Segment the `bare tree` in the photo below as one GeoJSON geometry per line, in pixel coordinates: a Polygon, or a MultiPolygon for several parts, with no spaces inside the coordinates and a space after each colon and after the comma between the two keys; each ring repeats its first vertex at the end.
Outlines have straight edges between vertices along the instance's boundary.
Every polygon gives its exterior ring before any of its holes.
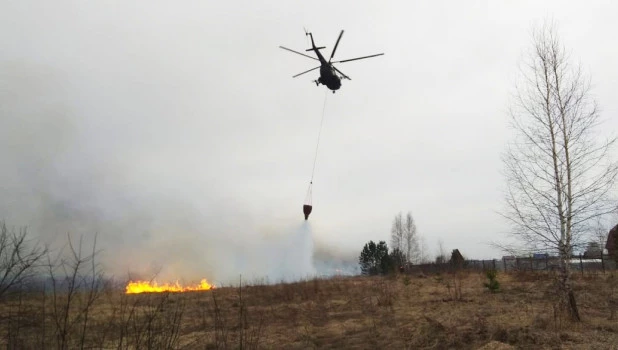
{"type": "Polygon", "coordinates": [[[618,213],[615,212],[610,215],[600,216],[596,218],[596,223],[591,231],[592,235],[589,242],[594,242],[598,244],[602,252],[604,252],[609,232],[618,222],[618,213]]]}
{"type": "Polygon", "coordinates": [[[403,224],[403,238],[406,257],[408,262],[414,262],[419,261],[419,248],[417,232],[417,228],[411,213],[409,211],[406,216],[405,222],[403,224]]]}
{"type": "Polygon", "coordinates": [[[406,262],[411,262],[417,258],[419,248],[418,247],[418,242],[417,231],[415,223],[411,213],[407,212],[405,220],[401,212],[394,217],[391,229],[391,249],[401,251],[405,256],[406,262]]]}
{"type": "Polygon", "coordinates": [[[81,236],[76,248],[69,234],[68,237],[68,255],[62,248],[54,258],[48,255],[48,274],[51,284],[52,310],[52,317],[55,328],[56,344],[58,349],[66,349],[74,347],[78,344],[83,349],[87,342],[86,338],[93,317],[91,313],[95,302],[101,297],[105,286],[105,278],[96,260],[99,253],[96,248],[96,234],[93,242],[91,255],[84,255],[82,247],[82,240],[81,236]],[[79,339],[73,339],[76,332],[79,339]]]}
{"type": "Polygon", "coordinates": [[[405,251],[404,246],[404,224],[401,211],[395,217],[392,224],[391,231],[391,249],[397,249],[403,252],[405,251]]]}
{"type": "Polygon", "coordinates": [[[18,232],[9,230],[3,221],[0,225],[0,300],[8,292],[15,288],[22,288],[27,281],[35,275],[42,262],[44,257],[47,253],[47,248],[39,244],[28,239],[27,231],[23,229],[18,232]]]}
{"type": "Polygon", "coordinates": [[[516,250],[557,252],[560,258],[558,289],[562,304],[568,311],[572,319],[579,321],[580,317],[571,284],[569,261],[573,247],[582,243],[594,218],[612,211],[613,204],[608,197],[618,173],[617,163],[608,160],[608,154],[616,138],[599,143],[594,132],[601,121],[596,104],[589,96],[590,83],[583,75],[580,67],[571,65],[553,25],[546,25],[533,34],[533,50],[523,71],[524,83],[518,87],[514,106],[511,110],[512,124],[517,136],[509,146],[503,158],[507,183],[506,203],[507,207],[503,214],[512,224],[512,234],[521,245],[516,250]]]}
{"type": "Polygon", "coordinates": [[[429,250],[427,246],[426,240],[424,236],[418,235],[419,244],[418,259],[419,263],[426,263],[430,261],[429,254],[429,250]]]}
{"type": "Polygon", "coordinates": [[[446,263],[448,260],[449,259],[447,255],[446,249],[444,248],[444,244],[441,238],[438,241],[438,249],[436,259],[436,263],[446,263]]]}

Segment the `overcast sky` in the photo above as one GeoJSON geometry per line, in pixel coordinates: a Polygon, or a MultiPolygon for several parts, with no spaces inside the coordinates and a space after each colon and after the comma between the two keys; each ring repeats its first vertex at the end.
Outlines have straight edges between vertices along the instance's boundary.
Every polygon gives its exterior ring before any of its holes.
{"type": "Polygon", "coordinates": [[[296,233],[303,221],[302,206],[310,177],[324,99],[326,110],[314,181],[313,212],[309,221],[316,244],[356,255],[368,240],[388,240],[392,218],[399,212],[411,211],[432,255],[440,238],[448,250],[457,248],[470,259],[500,257],[502,253],[488,246],[489,241],[502,239],[506,223],[495,213],[503,203],[500,155],[509,137],[507,110],[521,60],[531,44],[531,30],[548,17],[556,22],[564,44],[592,79],[594,95],[601,108],[606,130],[618,130],[618,101],[615,90],[618,79],[617,21],[618,3],[607,1],[180,1],[0,1],[0,217],[12,226],[28,225],[33,233],[51,241],[70,232],[88,235],[98,231],[101,246],[108,253],[107,264],[115,273],[160,265],[172,275],[207,275],[222,279],[239,273],[233,258],[259,248],[266,235],[296,233]],[[384,56],[336,65],[351,79],[334,94],[313,84],[317,71],[292,79],[293,75],[315,66],[314,61],[277,48],[282,45],[301,52],[310,47],[302,27],[313,32],[315,40],[329,54],[341,29],[346,30],[334,58],[343,59],[383,52],[384,56]]]}

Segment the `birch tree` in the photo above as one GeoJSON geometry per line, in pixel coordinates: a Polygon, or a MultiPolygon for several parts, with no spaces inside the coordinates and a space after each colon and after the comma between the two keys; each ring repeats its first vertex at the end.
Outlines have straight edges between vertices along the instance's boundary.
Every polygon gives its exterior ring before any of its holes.
{"type": "Polygon", "coordinates": [[[418,259],[418,238],[416,225],[411,213],[409,211],[404,218],[401,212],[394,217],[391,229],[391,247],[400,251],[404,254],[406,262],[412,262],[418,259]]]}
{"type": "Polygon", "coordinates": [[[503,158],[507,185],[505,217],[511,224],[511,233],[520,245],[516,247],[519,251],[545,251],[555,253],[559,256],[558,291],[561,304],[573,320],[580,321],[580,316],[571,283],[571,274],[569,262],[574,246],[583,243],[596,217],[607,214],[615,208],[615,202],[610,201],[609,196],[618,173],[617,165],[609,157],[610,150],[615,142],[615,137],[601,141],[597,130],[601,120],[596,103],[590,96],[590,82],[583,74],[580,66],[572,64],[568,55],[561,43],[553,25],[545,25],[533,34],[533,49],[522,71],[523,83],[517,86],[517,93],[511,111],[511,120],[515,135],[503,158]]]}
{"type": "Polygon", "coordinates": [[[403,238],[406,257],[408,262],[415,262],[419,261],[419,248],[418,241],[417,228],[414,220],[411,213],[408,212],[405,219],[403,223],[403,238]]]}
{"type": "Polygon", "coordinates": [[[397,249],[403,252],[405,251],[404,246],[404,223],[401,211],[394,217],[391,228],[391,249],[397,249]]]}

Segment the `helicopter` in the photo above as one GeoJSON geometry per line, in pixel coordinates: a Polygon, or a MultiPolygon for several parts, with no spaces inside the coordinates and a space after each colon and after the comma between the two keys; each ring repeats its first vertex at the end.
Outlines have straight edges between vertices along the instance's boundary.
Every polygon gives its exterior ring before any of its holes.
{"type": "Polygon", "coordinates": [[[316,67],[295,75],[292,77],[294,78],[319,68],[320,70],[320,77],[316,80],[312,81],[318,86],[322,84],[329,88],[333,93],[341,87],[341,79],[343,78],[348,80],[352,80],[332,64],[337,63],[341,63],[368,58],[384,55],[383,53],[360,57],[349,59],[331,62],[333,58],[344,31],[342,29],[337,39],[333,50],[328,61],[324,57],[319,50],[326,47],[316,47],[312,34],[312,33],[305,31],[305,34],[311,38],[312,48],[305,50],[306,52],[310,51],[314,51],[318,58],[317,59],[311,56],[290,49],[282,46],[278,46],[283,49],[309,58],[320,62],[320,66],[316,67]],[[337,75],[338,72],[341,76],[337,75]]]}

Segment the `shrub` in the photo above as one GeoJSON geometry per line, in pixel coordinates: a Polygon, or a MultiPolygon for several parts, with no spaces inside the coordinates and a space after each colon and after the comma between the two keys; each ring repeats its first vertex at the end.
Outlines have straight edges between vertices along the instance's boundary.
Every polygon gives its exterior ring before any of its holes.
{"type": "Polygon", "coordinates": [[[405,286],[406,286],[410,285],[411,281],[410,277],[407,275],[405,275],[402,281],[405,286]]]}
{"type": "Polygon", "coordinates": [[[486,276],[488,280],[488,281],[484,283],[484,285],[490,292],[495,293],[499,290],[500,286],[499,282],[497,279],[497,271],[492,269],[493,270],[490,270],[486,271],[486,276]]]}

